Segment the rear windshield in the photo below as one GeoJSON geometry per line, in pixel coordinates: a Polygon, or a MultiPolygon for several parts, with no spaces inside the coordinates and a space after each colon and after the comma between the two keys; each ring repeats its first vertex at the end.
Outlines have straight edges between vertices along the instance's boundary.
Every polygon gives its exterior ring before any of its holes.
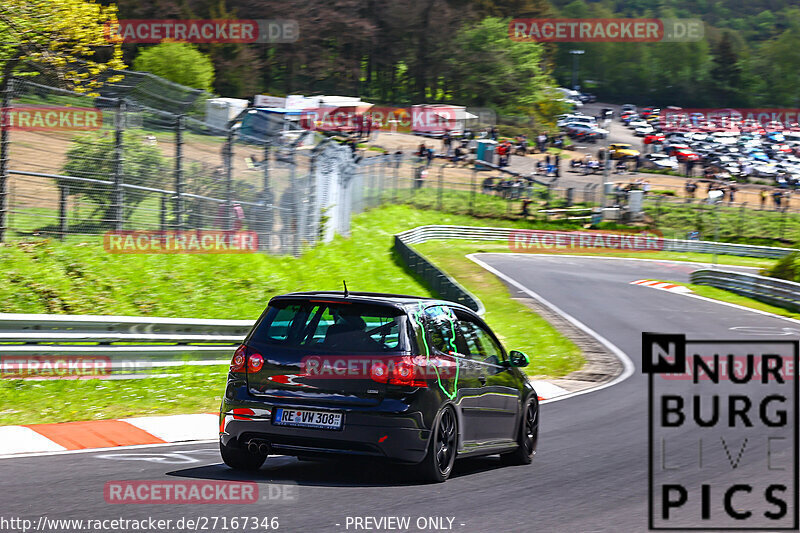
{"type": "Polygon", "coordinates": [[[364,353],[379,353],[405,350],[404,330],[405,324],[403,311],[392,307],[317,301],[280,301],[270,306],[266,315],[254,331],[251,341],[259,343],[291,348],[304,348],[310,351],[326,351],[364,353]]]}

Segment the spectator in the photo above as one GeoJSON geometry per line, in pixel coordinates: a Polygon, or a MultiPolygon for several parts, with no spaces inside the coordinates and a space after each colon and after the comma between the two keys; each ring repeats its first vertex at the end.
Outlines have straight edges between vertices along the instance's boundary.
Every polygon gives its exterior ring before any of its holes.
{"type": "Polygon", "coordinates": [[[521,213],[523,217],[527,219],[530,215],[529,209],[529,205],[533,202],[530,198],[526,197],[522,199],[522,209],[521,213]]]}
{"type": "Polygon", "coordinates": [[[649,181],[645,180],[642,183],[642,188],[643,192],[645,195],[648,194],[651,188],[649,181]]]}
{"type": "Polygon", "coordinates": [[[696,183],[691,180],[687,180],[685,187],[687,203],[693,201],[697,187],[696,183]]]}
{"type": "Polygon", "coordinates": [[[434,150],[431,148],[427,148],[426,153],[427,162],[427,166],[430,166],[434,158],[434,150]]]}
{"type": "Polygon", "coordinates": [[[561,159],[559,154],[556,154],[554,159],[555,173],[555,177],[558,178],[560,177],[560,163],[561,159]]]}
{"type": "Polygon", "coordinates": [[[544,153],[546,148],[547,136],[543,133],[538,134],[537,143],[538,150],[540,153],[544,153]]]}
{"type": "Polygon", "coordinates": [[[767,197],[767,189],[766,187],[762,187],[760,191],[760,210],[764,210],[767,197]]]}
{"type": "Polygon", "coordinates": [[[778,190],[775,190],[772,195],[775,207],[775,210],[779,210],[781,207],[781,200],[783,195],[782,191],[778,190]]]}
{"type": "Polygon", "coordinates": [[[445,132],[442,138],[442,147],[444,154],[449,156],[452,142],[452,138],[449,130],[445,132]]]}
{"type": "Polygon", "coordinates": [[[728,196],[729,205],[734,203],[735,201],[735,195],[738,189],[737,188],[733,183],[729,187],[728,192],[729,198],[728,196]]]}

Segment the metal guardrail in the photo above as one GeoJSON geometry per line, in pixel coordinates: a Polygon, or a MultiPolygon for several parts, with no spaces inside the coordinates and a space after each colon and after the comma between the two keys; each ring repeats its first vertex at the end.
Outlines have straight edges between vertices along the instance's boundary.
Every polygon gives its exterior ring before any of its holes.
{"type": "Polygon", "coordinates": [[[411,270],[424,279],[439,296],[443,299],[460,303],[471,309],[480,315],[484,313],[485,309],[481,301],[456,281],[441,270],[421,254],[413,249],[404,242],[403,233],[395,235],[394,247],[401,259],[411,270]]]}
{"type": "Polygon", "coordinates": [[[690,274],[690,279],[692,283],[711,286],[729,291],[773,305],[795,311],[800,311],[800,283],[763,276],[723,270],[699,269],[690,274]]]}
{"type": "Polygon", "coordinates": [[[245,320],[218,320],[175,318],[139,317],[100,315],[67,315],[0,313],[0,334],[23,333],[31,336],[36,332],[98,334],[116,334],[180,336],[187,335],[219,336],[224,335],[242,338],[248,333],[255,321],[245,320]]]}
{"type": "MultiPolygon", "coordinates": [[[[430,225],[417,227],[395,235],[395,249],[408,267],[423,278],[442,298],[464,304],[480,313],[485,312],[481,301],[410,246],[433,240],[510,241],[515,232],[521,231],[513,228],[503,228],[445,225],[430,225]]],[[[696,278],[714,281],[705,284],[717,286],[731,290],[784,307],[795,304],[800,310],[800,284],[779,281],[769,278],[729,272],[732,276],[740,276],[735,284],[732,277],[724,280],[720,277],[696,278]],[[741,281],[745,278],[750,278],[749,284],[741,281]],[[753,282],[752,278],[758,278],[761,283],[753,282]]],[[[795,249],[701,241],[672,239],[663,239],[663,251],[687,252],[769,258],[778,258],[799,251],[795,249]]],[[[717,274],[724,271],[708,271],[700,270],[695,273],[710,272],[717,274]]],[[[577,232],[566,231],[553,233],[573,234],[577,232]]]]}
{"type": "Polygon", "coordinates": [[[0,312],[0,373],[15,373],[14,369],[22,365],[27,370],[41,358],[47,359],[52,366],[58,358],[64,358],[59,367],[59,372],[80,364],[76,360],[95,360],[103,371],[133,373],[150,368],[189,365],[227,365],[235,348],[244,338],[255,322],[247,320],[217,320],[86,315],[12,314],[0,312]]]}
{"type": "MultiPolygon", "coordinates": [[[[514,233],[520,229],[447,225],[430,225],[417,227],[395,235],[406,244],[418,244],[433,240],[452,240],[450,239],[485,241],[508,241],[514,233]]],[[[704,241],[673,239],[662,239],[664,251],[686,252],[755,257],[778,258],[799,251],[798,249],[749,245],[704,241]]],[[[563,231],[554,233],[575,234],[575,231],[563,231]]]]}
{"type": "MultiPolygon", "coordinates": [[[[41,356],[107,357],[113,371],[181,365],[227,364],[234,349],[248,333],[254,322],[249,320],[218,320],[86,315],[17,314],[0,313],[0,358],[27,358],[41,356]]],[[[481,314],[486,310],[480,300],[410,246],[433,240],[508,241],[516,230],[512,228],[437,225],[418,227],[395,235],[395,250],[409,268],[424,279],[442,298],[461,303],[481,314]]],[[[800,309],[800,284],[758,276],[718,270],[699,270],[692,274],[692,282],[713,285],[790,309],[800,309]]],[[[664,239],[666,250],[763,257],[780,257],[796,250],[791,249],[709,242],[664,239]]]]}

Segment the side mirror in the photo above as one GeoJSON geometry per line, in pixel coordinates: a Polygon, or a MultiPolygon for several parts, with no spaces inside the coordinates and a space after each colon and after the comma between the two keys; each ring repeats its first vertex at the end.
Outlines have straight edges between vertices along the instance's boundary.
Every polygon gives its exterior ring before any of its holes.
{"type": "Polygon", "coordinates": [[[512,350],[509,354],[510,360],[511,365],[515,367],[525,367],[529,365],[530,361],[529,357],[524,353],[520,351],[516,350],[512,350]]]}

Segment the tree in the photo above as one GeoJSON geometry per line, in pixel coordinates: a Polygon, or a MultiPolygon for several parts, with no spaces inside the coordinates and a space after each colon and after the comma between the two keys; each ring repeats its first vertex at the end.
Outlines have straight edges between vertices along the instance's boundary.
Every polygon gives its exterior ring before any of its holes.
{"type": "Polygon", "coordinates": [[[36,75],[43,72],[54,75],[63,87],[78,92],[89,92],[103,84],[99,74],[109,68],[120,69],[124,68],[120,43],[109,41],[106,24],[116,24],[116,10],[114,6],[105,7],[88,0],[4,0],[0,7],[0,91],[4,91],[12,75],[36,75]],[[98,61],[95,56],[101,51],[107,61],[98,61]]]}
{"type": "Polygon", "coordinates": [[[148,72],[182,85],[205,90],[211,92],[214,75],[214,67],[209,57],[199,51],[192,45],[176,42],[165,42],[145,50],[134,60],[134,70],[148,72]]]}
{"type": "MultiPolygon", "coordinates": [[[[113,136],[100,134],[76,138],[66,155],[67,160],[62,170],[63,175],[85,178],[110,180],[114,172],[115,162],[115,144],[113,136]]],[[[158,147],[147,143],[141,136],[126,134],[122,144],[123,161],[122,166],[123,183],[128,184],[156,188],[163,188],[167,163],[158,147]]],[[[80,194],[94,202],[102,213],[102,221],[113,221],[114,208],[112,204],[113,188],[109,185],[94,185],[76,190],[72,180],[59,181],[59,187],[73,187],[70,194],[80,194]]],[[[151,193],[127,188],[124,194],[124,203],[123,218],[128,219],[134,208],[151,193]]]]}
{"type": "Polygon", "coordinates": [[[501,111],[512,114],[531,114],[546,87],[552,82],[542,68],[543,47],[540,43],[511,41],[508,36],[509,20],[489,17],[472,26],[468,26],[461,30],[455,39],[457,52],[453,58],[450,67],[453,73],[451,84],[454,100],[464,104],[480,106],[497,106],[501,111]]]}

